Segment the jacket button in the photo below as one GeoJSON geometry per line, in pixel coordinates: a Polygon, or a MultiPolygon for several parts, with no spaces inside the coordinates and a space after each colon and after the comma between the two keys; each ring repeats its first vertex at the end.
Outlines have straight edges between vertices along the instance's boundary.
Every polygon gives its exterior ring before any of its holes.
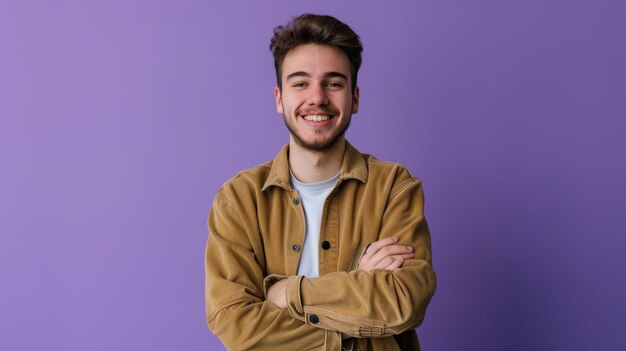
{"type": "Polygon", "coordinates": [[[298,205],[299,203],[299,199],[298,198],[294,198],[293,200],[293,204],[298,205]]]}
{"type": "Polygon", "coordinates": [[[298,252],[300,250],[300,246],[295,244],[292,246],[292,250],[295,252],[298,252]]]}
{"type": "Polygon", "coordinates": [[[314,324],[317,324],[319,321],[319,317],[316,315],[315,314],[311,314],[309,317],[309,321],[314,324]]]}
{"type": "Polygon", "coordinates": [[[321,244],[321,248],[325,250],[328,250],[331,246],[329,242],[327,241],[323,241],[321,244]]]}

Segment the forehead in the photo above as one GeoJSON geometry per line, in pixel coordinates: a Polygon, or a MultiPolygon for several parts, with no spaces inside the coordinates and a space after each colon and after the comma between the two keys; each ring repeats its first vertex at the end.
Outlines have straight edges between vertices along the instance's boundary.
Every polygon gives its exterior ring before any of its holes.
{"type": "Polygon", "coordinates": [[[350,77],[350,65],[346,54],[339,49],[327,45],[311,44],[307,44],[298,46],[287,53],[282,64],[282,76],[284,80],[291,73],[300,71],[305,72],[313,77],[322,76],[330,72],[336,72],[343,73],[345,76],[350,77]]]}

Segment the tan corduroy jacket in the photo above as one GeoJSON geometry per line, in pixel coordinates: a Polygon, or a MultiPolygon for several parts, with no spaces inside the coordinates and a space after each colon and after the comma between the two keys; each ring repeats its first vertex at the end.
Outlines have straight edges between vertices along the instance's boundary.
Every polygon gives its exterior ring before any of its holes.
{"type": "Polygon", "coordinates": [[[207,318],[209,328],[231,350],[420,350],[415,329],[423,321],[427,306],[434,292],[436,279],[432,268],[430,235],[423,211],[423,195],[421,182],[400,165],[380,161],[369,155],[361,154],[347,142],[340,177],[324,204],[320,233],[319,278],[306,278],[296,275],[305,233],[305,217],[298,193],[290,185],[288,158],[288,145],[284,147],[275,160],[242,172],[226,182],[216,195],[208,220],[209,236],[205,257],[207,318]],[[369,274],[357,268],[360,257],[368,244],[388,236],[398,236],[399,243],[413,246],[416,255],[397,271],[373,270],[369,274]],[[286,290],[287,308],[279,308],[264,298],[267,288],[278,279],[288,279],[286,290]]]}

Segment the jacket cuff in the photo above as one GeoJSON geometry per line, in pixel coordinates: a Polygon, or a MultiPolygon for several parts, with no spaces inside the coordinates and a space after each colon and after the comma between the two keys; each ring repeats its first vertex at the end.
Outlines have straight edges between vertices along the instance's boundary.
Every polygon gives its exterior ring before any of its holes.
{"type": "Polygon", "coordinates": [[[306,322],[302,304],[300,286],[301,288],[301,283],[304,276],[290,276],[286,284],[286,291],[287,307],[290,313],[293,318],[301,321],[306,322]]]}

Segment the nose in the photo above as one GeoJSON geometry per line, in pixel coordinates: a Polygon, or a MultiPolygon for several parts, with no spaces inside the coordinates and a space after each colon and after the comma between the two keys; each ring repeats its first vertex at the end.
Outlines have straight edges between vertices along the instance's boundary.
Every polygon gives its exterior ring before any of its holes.
{"type": "Polygon", "coordinates": [[[320,85],[311,85],[309,89],[308,102],[309,105],[327,105],[328,103],[328,98],[325,91],[324,86],[320,85]]]}

